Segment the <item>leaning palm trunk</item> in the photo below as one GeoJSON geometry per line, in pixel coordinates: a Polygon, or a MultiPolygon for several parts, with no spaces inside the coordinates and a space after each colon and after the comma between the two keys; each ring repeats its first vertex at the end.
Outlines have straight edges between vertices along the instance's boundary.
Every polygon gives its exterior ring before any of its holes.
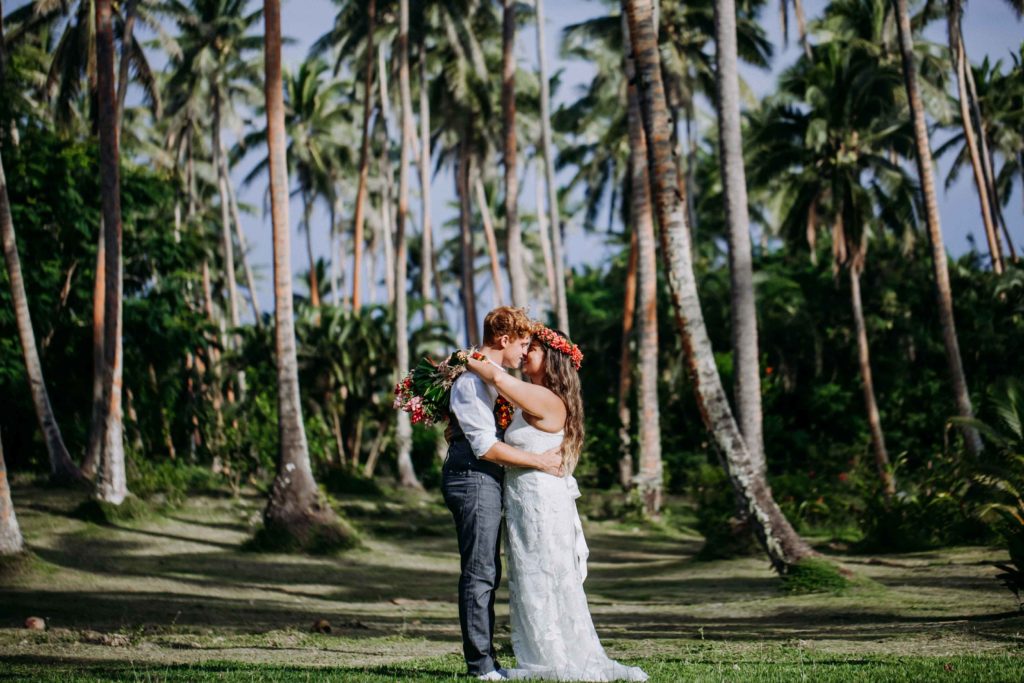
{"type": "MultiPolygon", "coordinates": [[[[494,292],[494,307],[503,305],[503,290],[499,257],[494,225],[483,183],[480,177],[481,170],[474,179],[474,188],[481,215],[488,254],[492,281],[494,292]]],[[[511,250],[508,255],[511,262],[511,250]]]]}
{"type": "Polygon", "coordinates": [[[352,310],[359,311],[362,302],[361,281],[364,240],[364,226],[369,162],[370,118],[373,107],[373,72],[374,50],[373,44],[376,15],[376,0],[369,0],[367,11],[368,15],[368,28],[364,77],[364,101],[358,183],[354,214],[354,231],[352,293],[352,310]]]}
{"type": "MultiPolygon", "coordinates": [[[[256,327],[262,326],[261,311],[253,273],[248,260],[248,249],[235,192],[232,184],[228,181],[227,188],[231,212],[239,248],[239,254],[246,280],[246,286],[249,291],[249,297],[256,327]]],[[[225,178],[230,178],[227,166],[225,150],[222,146],[220,154],[222,168],[221,172],[225,178]]]]}
{"type": "MultiPolygon", "coordinates": [[[[503,60],[501,97],[503,130],[505,191],[505,213],[507,232],[507,256],[512,305],[518,307],[525,307],[528,303],[527,275],[524,266],[522,235],[518,217],[518,204],[517,146],[515,124],[516,111],[515,88],[515,12],[516,0],[503,0],[503,17],[502,48],[503,60]]],[[[478,186],[478,195],[483,193],[478,186]]],[[[496,302],[500,297],[496,293],[496,302]]]]}
{"type": "Polygon", "coordinates": [[[701,415],[716,444],[719,455],[746,513],[750,516],[756,534],[776,571],[784,575],[801,560],[813,555],[813,551],[794,530],[774,500],[766,479],[754,466],[730,408],[717,368],[701,310],[692,263],[684,202],[672,157],[671,127],[663,84],[650,0],[624,0],[633,50],[632,59],[627,54],[627,80],[634,80],[634,69],[647,143],[650,180],[661,231],[662,251],[677,319],[701,415]]]}
{"type": "MultiPolygon", "coordinates": [[[[400,22],[398,43],[399,55],[400,122],[401,136],[398,207],[396,219],[396,298],[395,303],[397,354],[397,378],[405,377],[409,369],[409,348],[406,226],[408,222],[409,204],[409,182],[410,148],[413,143],[413,128],[408,45],[409,17],[409,0],[400,0],[400,22]]],[[[400,484],[406,487],[422,489],[422,485],[416,476],[411,457],[412,429],[409,413],[398,411],[397,438],[397,460],[400,484]]]]}
{"type": "Polygon", "coordinates": [[[994,219],[993,208],[990,204],[990,195],[970,111],[966,80],[966,70],[971,67],[967,63],[960,26],[959,13],[954,10],[948,18],[949,28],[950,51],[954,62],[958,95],[958,102],[963,130],[978,194],[982,220],[989,249],[992,266],[995,273],[1000,274],[1004,271],[1003,255],[994,219]]]}
{"type": "Polygon", "coordinates": [[[11,498],[11,493],[3,451],[2,442],[0,442],[0,556],[8,556],[18,554],[24,550],[24,543],[11,498]]]}
{"type": "Polygon", "coordinates": [[[638,258],[638,238],[635,226],[630,229],[630,247],[626,273],[622,328],[622,344],[620,352],[620,370],[617,403],[619,422],[619,481],[624,490],[629,490],[633,484],[634,459],[632,449],[632,412],[630,402],[633,384],[632,340],[635,323],[638,258]]]}
{"type": "MultiPolygon", "coordinates": [[[[984,172],[989,196],[989,202],[995,218],[1000,226],[1012,260],[1017,263],[1017,253],[1003,214],[995,183],[995,173],[989,148],[987,126],[978,102],[978,96],[973,71],[964,45],[965,74],[968,86],[967,90],[970,107],[978,126],[978,137],[982,161],[982,168],[984,172]]],[[[960,42],[963,43],[963,37],[961,32],[960,42]]]]}
{"type": "Polygon", "coordinates": [[[474,283],[474,253],[471,223],[470,188],[469,190],[471,172],[470,165],[471,154],[468,146],[468,142],[465,138],[459,143],[458,162],[455,169],[456,178],[455,183],[460,205],[460,236],[462,281],[461,294],[464,310],[464,321],[466,328],[466,338],[468,346],[477,346],[479,341],[474,283]]]}
{"type": "Polygon", "coordinates": [[[858,361],[872,445],[879,477],[883,486],[883,495],[890,500],[896,492],[895,481],[888,456],[873,384],[873,376],[870,359],[870,352],[863,312],[860,284],[861,268],[855,264],[849,264],[852,309],[857,337],[858,361]]]}
{"type": "Polygon", "coordinates": [[[119,143],[116,125],[117,114],[114,86],[114,45],[110,0],[98,0],[96,4],[97,78],[98,82],[97,93],[99,116],[101,202],[104,227],[105,255],[103,412],[101,449],[96,479],[96,496],[102,501],[118,505],[128,496],[125,466],[122,413],[122,279],[121,250],[122,230],[119,179],[119,143]]]}
{"type": "Polygon", "coordinates": [[[269,537],[276,537],[306,545],[311,542],[343,540],[344,535],[334,512],[320,497],[312,473],[301,409],[292,301],[288,188],[281,64],[280,0],[264,0],[265,33],[265,93],[272,224],[273,228],[275,312],[275,348],[278,392],[279,448],[277,471],[263,516],[264,524],[269,537]]]}
{"type": "MultiPolygon", "coordinates": [[[[537,42],[540,88],[541,149],[545,166],[545,176],[548,193],[548,204],[552,250],[552,258],[554,262],[557,308],[557,320],[560,330],[566,334],[570,334],[567,303],[565,263],[552,146],[549,85],[548,81],[544,40],[544,13],[542,0],[535,0],[535,9],[537,25],[537,42]]],[[[542,209],[538,205],[538,213],[542,209]]]]}
{"type": "Polygon", "coordinates": [[[762,413],[757,324],[746,182],[742,147],[736,28],[736,8],[734,0],[716,0],[714,11],[715,16],[717,79],[717,103],[719,124],[719,147],[729,248],[732,347],[734,363],[734,399],[740,428],[754,466],[762,472],[766,471],[762,430],[762,413]]]}
{"type": "MultiPolygon", "coordinates": [[[[939,315],[957,412],[963,418],[973,418],[973,412],[960,352],[953,310],[952,295],[948,271],[948,257],[944,245],[936,197],[932,158],[923,107],[917,82],[916,67],[913,54],[913,35],[911,31],[907,0],[892,0],[896,11],[904,78],[914,129],[916,148],[916,159],[924,200],[926,222],[931,246],[939,315]]],[[[981,453],[982,445],[978,431],[968,424],[962,424],[961,428],[968,451],[975,456],[981,453]]]]}
{"type": "Polygon", "coordinates": [[[64,484],[83,479],[83,474],[70,458],[51,405],[38,352],[25,290],[5,176],[0,157],[0,233],[19,337],[37,419],[45,441],[50,463],[50,476],[52,481],[64,484]]]}

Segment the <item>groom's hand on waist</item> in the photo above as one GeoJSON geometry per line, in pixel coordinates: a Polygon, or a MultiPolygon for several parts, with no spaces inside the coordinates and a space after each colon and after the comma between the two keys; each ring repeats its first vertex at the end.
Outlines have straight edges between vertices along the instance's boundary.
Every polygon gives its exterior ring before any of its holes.
{"type": "Polygon", "coordinates": [[[539,454],[542,466],[537,469],[554,476],[560,477],[564,475],[562,457],[561,446],[557,446],[539,454]]]}

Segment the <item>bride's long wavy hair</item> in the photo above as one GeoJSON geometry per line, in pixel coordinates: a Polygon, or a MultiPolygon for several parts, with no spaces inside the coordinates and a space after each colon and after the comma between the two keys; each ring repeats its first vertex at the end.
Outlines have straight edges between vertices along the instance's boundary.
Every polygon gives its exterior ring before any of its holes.
{"type": "MultiPolygon", "coordinates": [[[[584,415],[579,374],[575,368],[569,355],[549,347],[535,338],[531,343],[539,346],[545,353],[543,368],[543,384],[560,398],[564,404],[567,412],[562,447],[563,466],[566,474],[572,474],[579,460],[584,441],[584,415]]],[[[557,334],[567,339],[567,335],[560,331],[554,330],[557,334]]]]}

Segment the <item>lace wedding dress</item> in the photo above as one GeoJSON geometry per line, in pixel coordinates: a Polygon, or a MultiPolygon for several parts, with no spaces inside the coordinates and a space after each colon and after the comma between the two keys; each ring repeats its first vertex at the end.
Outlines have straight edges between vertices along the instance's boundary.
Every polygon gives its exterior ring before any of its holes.
{"type": "MultiPolygon", "coordinates": [[[[595,631],[583,587],[588,551],[575,501],[580,495],[575,479],[570,476],[559,478],[533,469],[506,468],[504,499],[507,533],[506,547],[510,600],[511,639],[518,666],[508,670],[508,678],[530,678],[569,681],[645,681],[648,677],[641,669],[622,665],[608,658],[595,631]]],[[[504,434],[506,443],[529,452],[540,453],[561,443],[564,432],[553,434],[539,430],[526,422],[520,410],[504,434]]]]}

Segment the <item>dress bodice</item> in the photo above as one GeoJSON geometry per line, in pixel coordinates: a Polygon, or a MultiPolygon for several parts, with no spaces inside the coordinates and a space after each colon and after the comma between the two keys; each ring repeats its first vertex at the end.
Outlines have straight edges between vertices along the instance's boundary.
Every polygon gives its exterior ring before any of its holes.
{"type": "Polygon", "coordinates": [[[529,424],[526,420],[521,409],[516,411],[515,415],[505,432],[504,439],[506,443],[519,449],[532,453],[541,453],[560,444],[564,438],[564,429],[556,433],[545,432],[529,424]]]}

